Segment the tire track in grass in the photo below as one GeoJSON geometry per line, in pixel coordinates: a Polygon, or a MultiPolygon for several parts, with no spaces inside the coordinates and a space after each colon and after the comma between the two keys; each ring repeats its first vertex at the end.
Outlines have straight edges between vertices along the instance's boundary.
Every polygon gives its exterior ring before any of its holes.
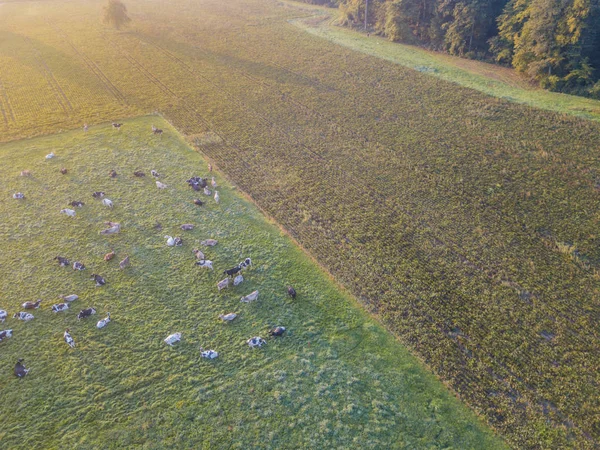
{"type": "Polygon", "coordinates": [[[84,52],[77,49],[66,33],[62,29],[55,25],[54,25],[46,18],[46,23],[60,35],[65,43],[67,43],[76,54],[80,57],[84,64],[101,83],[106,91],[114,97],[117,101],[123,105],[128,105],[129,103],[124,95],[112,82],[104,73],[93,60],[90,59],[84,52]]]}
{"type": "Polygon", "coordinates": [[[38,69],[46,80],[56,99],[65,114],[69,116],[73,109],[71,103],[58,82],[55,78],[52,72],[46,63],[37,47],[33,43],[29,37],[23,36],[23,39],[34,49],[34,58],[38,66],[38,69]]]}
{"type": "Polygon", "coordinates": [[[9,118],[14,124],[16,121],[8,95],[3,83],[0,78],[0,110],[2,114],[6,127],[10,126],[9,125],[9,118]]]}

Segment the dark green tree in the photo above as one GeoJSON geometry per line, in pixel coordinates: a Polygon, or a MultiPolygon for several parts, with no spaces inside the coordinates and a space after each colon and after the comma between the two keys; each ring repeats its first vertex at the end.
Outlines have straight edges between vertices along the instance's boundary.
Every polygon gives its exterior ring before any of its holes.
{"type": "Polygon", "coordinates": [[[119,0],[109,0],[108,5],[104,9],[104,23],[114,26],[118,30],[127,25],[131,20],[128,15],[126,6],[119,0]]]}

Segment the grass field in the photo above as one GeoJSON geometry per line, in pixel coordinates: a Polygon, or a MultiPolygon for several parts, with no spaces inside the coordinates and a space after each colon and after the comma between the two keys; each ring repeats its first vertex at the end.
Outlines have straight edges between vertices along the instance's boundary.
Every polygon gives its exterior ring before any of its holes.
{"type": "Polygon", "coordinates": [[[166,8],[162,2],[127,1],[134,23],[130,30],[116,33],[98,23],[103,2],[59,1],[3,4],[0,19],[0,95],[5,116],[1,139],[8,140],[159,110],[193,144],[274,219],[466,402],[506,437],[514,448],[597,448],[600,436],[598,321],[600,317],[598,228],[600,200],[599,123],[515,104],[304,33],[288,22],[299,13],[276,2],[253,0],[176,0],[166,8]]]}
{"type": "Polygon", "coordinates": [[[184,182],[190,176],[208,174],[205,162],[159,117],[148,117],[126,122],[119,133],[106,126],[0,146],[0,176],[4,181],[0,209],[4,218],[0,230],[4,250],[0,255],[1,308],[14,314],[27,299],[44,299],[32,322],[23,323],[11,318],[1,327],[14,329],[13,337],[0,343],[0,447],[5,448],[405,448],[506,448],[413,357],[319,270],[295,245],[217,174],[221,199],[218,205],[207,196],[203,208],[191,203],[197,195],[184,182]],[[215,283],[223,278],[221,272],[246,257],[252,257],[253,267],[245,271],[243,284],[218,293],[215,283]],[[195,266],[192,249],[209,236],[220,242],[205,252],[216,268],[213,272],[195,266]],[[251,350],[244,341],[255,335],[265,336],[273,325],[287,326],[287,336],[269,340],[266,348],[251,350]],[[51,259],[58,254],[87,264],[83,273],[60,267],[51,259]],[[79,294],[67,312],[52,313],[49,306],[59,301],[58,294],[79,294]],[[12,367],[17,357],[23,357],[31,372],[23,381],[12,377],[12,367]],[[111,236],[98,235],[106,219],[122,223],[122,234],[111,236]],[[58,212],[74,199],[86,202],[73,219],[58,212]],[[201,360],[199,347],[216,349],[221,355],[215,361],[201,360]],[[183,333],[182,342],[171,348],[161,341],[176,330],[183,333]],[[167,248],[164,234],[183,236],[184,247],[167,248]],[[90,196],[98,189],[115,203],[111,210],[90,196]],[[78,322],[77,311],[93,305],[99,314],[78,322]],[[240,304],[239,298],[258,288],[261,297],[252,304],[240,304]],[[159,192],[149,170],[156,169],[169,188],[159,192]],[[92,271],[106,277],[107,285],[97,289],[89,278],[92,271]],[[223,324],[217,315],[233,311],[240,315],[232,324],[223,324]],[[109,310],[113,321],[100,331],[94,325],[109,310]],[[69,328],[77,346],[71,350],[63,341],[64,328],[69,328]],[[168,130],[162,139],[149,134],[151,123],[168,130]],[[299,293],[295,301],[288,297],[285,287],[291,282],[299,293]],[[130,254],[131,266],[121,271],[117,262],[130,254]],[[195,223],[195,230],[184,232],[178,229],[181,223],[195,223]],[[25,192],[26,200],[12,200],[13,191],[25,192]],[[106,263],[102,256],[114,249],[116,258],[106,263]],[[135,169],[147,172],[146,178],[134,178],[135,169]],[[31,178],[17,175],[23,168],[32,171],[31,178]],[[57,156],[50,161],[43,158],[51,149],[57,156]],[[107,175],[112,168],[119,174],[114,180],[107,175]],[[68,167],[67,176],[58,171],[68,167]]]}

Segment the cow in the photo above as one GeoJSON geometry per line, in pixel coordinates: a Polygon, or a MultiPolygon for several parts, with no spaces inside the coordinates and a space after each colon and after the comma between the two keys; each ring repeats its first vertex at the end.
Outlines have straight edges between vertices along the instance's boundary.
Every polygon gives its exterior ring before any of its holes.
{"type": "Polygon", "coordinates": [[[182,333],[178,332],[168,336],[164,341],[167,345],[172,346],[173,346],[173,344],[180,341],[182,336],[182,333]]]}
{"type": "Polygon", "coordinates": [[[223,289],[227,288],[229,285],[230,278],[227,278],[217,283],[218,290],[220,291],[223,289]]]}
{"type": "Polygon", "coordinates": [[[23,359],[19,358],[14,368],[14,373],[16,377],[22,378],[26,376],[29,373],[30,369],[26,369],[23,363],[23,359]]]}
{"type": "Polygon", "coordinates": [[[69,305],[66,303],[61,303],[59,304],[53,304],[51,308],[54,313],[65,311],[68,309],[69,309],[69,305]]]}
{"type": "Polygon", "coordinates": [[[240,302],[248,303],[254,301],[258,298],[259,292],[258,290],[257,290],[241,298],[240,302]]]}
{"type": "Polygon", "coordinates": [[[254,337],[246,341],[248,345],[252,348],[261,347],[265,344],[266,344],[266,341],[260,337],[256,336],[258,337],[254,337]]]}
{"type": "Polygon", "coordinates": [[[92,315],[96,314],[96,312],[95,308],[91,307],[80,311],[77,317],[80,320],[84,318],[90,317],[92,315]]]}

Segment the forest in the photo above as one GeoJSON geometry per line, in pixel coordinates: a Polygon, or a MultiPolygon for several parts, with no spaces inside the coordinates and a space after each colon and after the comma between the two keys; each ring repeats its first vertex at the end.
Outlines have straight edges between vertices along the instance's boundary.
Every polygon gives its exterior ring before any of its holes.
{"type": "Polygon", "coordinates": [[[338,7],[342,14],[343,25],[361,27],[366,23],[370,31],[386,37],[393,41],[416,45],[466,58],[483,60],[513,67],[531,82],[549,90],[600,99],[600,0],[304,0],[309,3],[338,7]]]}

